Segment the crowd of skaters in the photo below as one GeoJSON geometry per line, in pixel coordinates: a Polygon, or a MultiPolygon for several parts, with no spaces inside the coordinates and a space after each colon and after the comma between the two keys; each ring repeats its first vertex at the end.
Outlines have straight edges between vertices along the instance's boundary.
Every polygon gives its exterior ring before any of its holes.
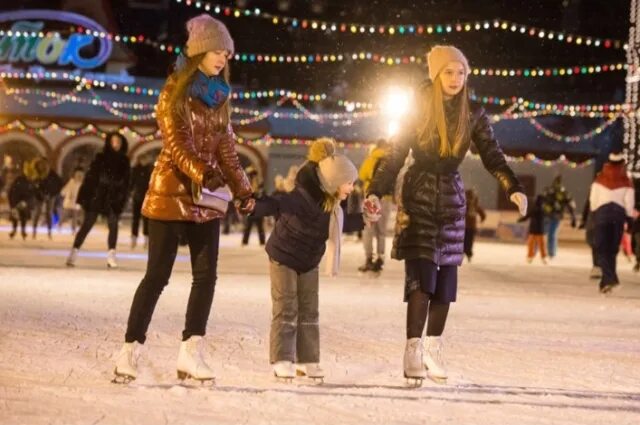
{"type": "MultiPolygon", "coordinates": [[[[147,155],[140,158],[129,168],[126,155],[126,140],[119,132],[106,135],[104,147],[87,169],[76,167],[66,182],[53,170],[45,157],[38,156],[19,165],[6,154],[0,178],[0,191],[8,201],[11,226],[9,238],[37,239],[40,224],[46,225],[47,237],[52,238],[54,229],[68,225],[75,237],[69,265],[73,265],[78,251],[87,235],[100,215],[105,218],[109,229],[107,263],[108,267],[118,267],[115,256],[119,219],[129,199],[131,208],[131,249],[141,245],[146,249],[148,238],[148,219],[140,213],[153,168],[153,158],[147,155]],[[120,168],[114,169],[110,162],[114,153],[112,139],[119,141],[120,168]],[[90,196],[93,202],[85,201],[90,196]]],[[[591,201],[602,185],[597,183],[598,176],[594,181],[578,222],[576,204],[558,174],[549,186],[532,198],[526,215],[520,218],[519,222],[528,222],[526,259],[530,264],[539,255],[543,265],[553,261],[558,252],[558,235],[560,224],[568,213],[570,226],[586,230],[585,238],[591,250],[592,264],[590,279],[600,279],[600,289],[606,293],[619,282],[612,260],[620,251],[633,266],[633,271],[640,272],[640,220],[631,206],[632,182],[622,179],[627,196],[620,199],[619,204],[626,212],[612,221],[622,225],[614,225],[615,229],[601,230],[596,239],[598,204],[592,209],[591,201]]],[[[380,273],[384,267],[388,221],[400,194],[396,191],[383,196],[381,200],[382,212],[379,222],[356,232],[358,241],[363,244],[365,263],[357,269],[362,273],[380,273]]],[[[381,162],[389,152],[390,144],[386,139],[379,139],[373,146],[360,167],[357,182],[343,207],[351,213],[361,211],[365,194],[381,162]]],[[[229,234],[232,227],[241,229],[241,246],[248,246],[253,228],[257,229],[259,245],[265,245],[267,232],[273,227],[274,219],[240,215],[231,202],[226,215],[222,221],[222,234],[229,234]]],[[[465,190],[466,203],[464,253],[468,262],[472,262],[474,245],[479,222],[485,222],[486,214],[474,189],[465,190]]],[[[295,178],[300,165],[292,165],[285,176],[278,174],[274,178],[272,195],[291,192],[295,186],[295,178]]],[[[252,165],[245,169],[254,193],[260,196],[266,195],[264,180],[252,165]]],[[[611,172],[620,174],[624,163],[618,153],[613,153],[610,160],[598,175],[612,181],[611,172]]]]}

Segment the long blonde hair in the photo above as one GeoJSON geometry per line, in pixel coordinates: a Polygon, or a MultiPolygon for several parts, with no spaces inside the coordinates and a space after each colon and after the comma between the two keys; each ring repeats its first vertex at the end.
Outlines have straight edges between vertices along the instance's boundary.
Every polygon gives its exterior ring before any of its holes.
{"type": "Polygon", "coordinates": [[[430,148],[437,140],[436,136],[440,136],[438,150],[440,157],[444,158],[457,155],[463,147],[470,131],[470,112],[467,83],[465,82],[461,91],[451,100],[456,103],[456,122],[447,123],[445,110],[444,97],[440,76],[438,75],[430,86],[426,86],[420,93],[421,101],[418,123],[418,135],[420,146],[426,149],[430,148]],[[455,126],[455,132],[448,131],[447,124],[455,126]]]}
{"type": "MultiPolygon", "coordinates": [[[[187,115],[187,103],[189,95],[189,87],[194,80],[199,68],[198,68],[207,52],[201,54],[186,58],[184,65],[178,68],[177,65],[168,81],[173,81],[175,85],[168,99],[168,108],[179,117],[184,119],[187,115]]],[[[219,131],[225,131],[229,123],[230,119],[231,110],[229,98],[227,98],[224,103],[217,108],[215,121],[219,131]]],[[[229,64],[227,63],[221,72],[221,74],[227,84],[230,84],[230,75],[229,64]]]]}

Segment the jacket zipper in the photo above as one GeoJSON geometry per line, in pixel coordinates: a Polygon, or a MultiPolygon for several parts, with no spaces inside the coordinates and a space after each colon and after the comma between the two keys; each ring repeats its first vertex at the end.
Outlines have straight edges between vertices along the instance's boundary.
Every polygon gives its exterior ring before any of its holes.
{"type": "MultiPolygon", "coordinates": [[[[435,218],[437,223],[439,221],[440,187],[440,175],[438,172],[436,175],[436,216],[435,218]]],[[[436,236],[436,262],[437,270],[440,271],[440,263],[439,265],[440,259],[440,228],[438,225],[436,236]]]]}

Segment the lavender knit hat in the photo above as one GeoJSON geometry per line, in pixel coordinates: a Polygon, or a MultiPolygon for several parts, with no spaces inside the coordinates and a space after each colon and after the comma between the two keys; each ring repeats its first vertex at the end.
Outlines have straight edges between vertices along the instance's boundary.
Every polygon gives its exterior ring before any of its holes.
{"type": "Polygon", "coordinates": [[[210,51],[223,50],[227,50],[231,57],[234,53],[234,43],[226,26],[220,21],[207,14],[203,14],[190,19],[187,23],[188,39],[186,45],[186,53],[189,58],[210,51]]]}

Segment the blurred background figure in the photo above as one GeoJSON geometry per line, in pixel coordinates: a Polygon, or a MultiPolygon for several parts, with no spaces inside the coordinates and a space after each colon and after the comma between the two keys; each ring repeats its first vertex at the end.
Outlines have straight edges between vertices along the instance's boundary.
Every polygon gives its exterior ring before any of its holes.
{"type": "Polygon", "coordinates": [[[84,216],[82,224],[75,237],[71,251],[66,262],[67,266],[74,267],[79,250],[100,215],[106,217],[108,228],[108,240],[107,267],[117,269],[116,252],[119,219],[126,203],[130,176],[130,165],[127,155],[128,143],[125,137],[118,133],[108,133],[105,138],[103,151],[94,158],[79,190],[77,201],[82,207],[84,211],[84,216]]]}
{"type": "Polygon", "coordinates": [[[60,193],[63,198],[62,206],[63,208],[62,215],[59,224],[60,229],[66,220],[70,220],[70,225],[72,233],[75,234],[76,230],[81,218],[81,208],[77,201],[78,194],[84,178],[84,170],[78,166],[74,171],[72,176],[65,185],[60,193]]]}
{"type": "Polygon", "coordinates": [[[545,200],[543,195],[538,195],[535,200],[535,202],[531,204],[527,214],[519,219],[518,222],[529,220],[529,229],[527,243],[528,248],[527,257],[527,262],[531,264],[539,248],[540,252],[542,263],[547,264],[546,256],[547,258],[544,236],[544,222],[545,218],[544,205],[545,200]]]}
{"type": "Polygon", "coordinates": [[[633,186],[625,168],[624,155],[619,152],[611,152],[608,161],[597,175],[591,187],[590,196],[590,204],[591,214],[594,221],[594,241],[598,265],[602,270],[602,275],[599,287],[601,293],[609,293],[620,284],[616,269],[616,260],[626,222],[631,227],[634,214],[635,199],[633,186]]]}
{"type": "Polygon", "coordinates": [[[16,236],[17,229],[19,223],[23,240],[27,238],[26,226],[27,222],[30,217],[35,200],[35,188],[31,182],[19,167],[11,171],[10,176],[12,182],[8,191],[8,198],[10,210],[10,220],[12,224],[12,229],[9,235],[12,240],[16,236]]]}
{"type": "MultiPolygon", "coordinates": [[[[255,225],[257,228],[259,238],[259,242],[261,246],[265,245],[264,217],[255,217],[250,215],[245,217],[245,223],[242,241],[242,246],[248,245],[252,227],[255,225]]],[[[259,199],[264,195],[264,185],[254,167],[250,166],[245,169],[245,171],[249,179],[254,196],[259,199]]]]}
{"type": "Polygon", "coordinates": [[[486,213],[479,203],[478,197],[476,193],[473,189],[469,189],[465,193],[467,204],[465,220],[464,252],[467,258],[470,263],[473,255],[473,248],[478,226],[478,215],[483,223],[486,218],[486,213]]]}
{"type": "Polygon", "coordinates": [[[149,184],[150,179],[153,168],[153,163],[151,157],[143,156],[137,160],[136,164],[131,170],[130,192],[131,194],[132,219],[131,224],[131,248],[134,249],[137,245],[140,221],[142,221],[142,231],[144,239],[144,247],[147,248],[148,234],[148,219],[141,214],[142,206],[149,184]]]}
{"type": "Polygon", "coordinates": [[[38,157],[26,163],[25,174],[32,184],[34,189],[33,224],[32,238],[36,238],[38,225],[41,215],[44,214],[49,239],[52,238],[53,215],[56,202],[62,188],[62,181],[56,172],[51,169],[49,162],[45,157],[38,157]]]}
{"type": "Polygon", "coordinates": [[[565,188],[562,183],[562,176],[559,175],[554,178],[552,185],[546,188],[544,192],[545,203],[544,207],[548,228],[548,232],[547,245],[549,258],[553,259],[557,253],[558,242],[557,237],[560,224],[566,209],[571,214],[571,226],[576,228],[575,203],[571,195],[565,188]]]}
{"type": "MultiPolygon", "coordinates": [[[[363,230],[363,242],[365,254],[365,263],[358,269],[361,273],[371,271],[376,273],[382,271],[384,264],[384,257],[386,245],[386,232],[389,214],[391,209],[393,193],[384,193],[380,200],[381,204],[381,218],[375,223],[368,223],[363,230]],[[373,244],[374,238],[376,242],[375,259],[373,244]]],[[[366,194],[384,158],[388,156],[389,152],[389,143],[384,139],[379,139],[374,147],[362,164],[359,170],[359,178],[362,183],[363,192],[366,194]]]]}

